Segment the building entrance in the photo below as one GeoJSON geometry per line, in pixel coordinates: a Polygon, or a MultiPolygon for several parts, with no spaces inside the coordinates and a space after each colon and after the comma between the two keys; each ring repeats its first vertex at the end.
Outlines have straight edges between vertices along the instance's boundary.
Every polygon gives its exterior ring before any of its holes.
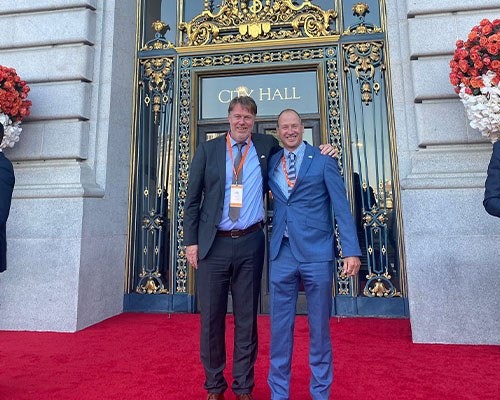
{"type": "MultiPolygon", "coordinates": [[[[186,20],[186,13],[176,16],[177,36],[174,43],[169,40],[166,25],[158,20],[152,24],[155,33],[149,32],[146,24],[155,21],[149,4],[165,4],[145,1],[142,5],[143,24],[138,55],[138,83],[132,191],[128,279],[124,308],[132,310],[175,311],[196,311],[196,276],[187,264],[183,239],[183,215],[190,161],[199,142],[227,132],[227,106],[232,97],[243,94],[252,96],[258,104],[257,132],[274,134],[277,114],[284,108],[294,108],[302,115],[306,126],[306,139],[315,145],[328,142],[338,149],[340,170],[343,175],[363,252],[361,271],[356,278],[343,276],[341,256],[335,262],[333,302],[334,315],[408,316],[396,151],[392,122],[392,110],[386,65],[387,46],[382,22],[384,13],[383,4],[369,4],[344,1],[338,11],[303,1],[299,6],[285,0],[268,2],[277,6],[260,9],[243,6],[238,2],[223,2],[217,11],[211,2],[200,2],[198,14],[194,13],[194,2],[190,2],[190,19],[186,20]]],[[[263,274],[261,312],[268,312],[267,272],[263,274]]],[[[300,299],[297,312],[305,312],[305,299],[300,299]]],[[[343,250],[338,242],[337,251],[340,256],[343,250]]],[[[158,8],[158,18],[162,15],[163,6],[158,8]]],[[[266,233],[272,235],[272,223],[266,233]]]]}

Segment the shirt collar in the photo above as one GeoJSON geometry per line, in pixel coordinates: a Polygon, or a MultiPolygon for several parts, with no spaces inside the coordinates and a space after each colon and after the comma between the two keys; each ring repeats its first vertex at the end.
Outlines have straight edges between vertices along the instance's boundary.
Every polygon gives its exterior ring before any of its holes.
{"type": "MultiPolygon", "coordinates": [[[[305,148],[305,143],[303,140],[302,142],[293,152],[296,156],[303,153],[303,152],[305,148]]],[[[285,157],[288,157],[288,155],[290,152],[289,150],[285,149],[284,148],[284,153],[285,157]]]]}
{"type": "MultiPolygon", "coordinates": [[[[234,147],[238,142],[234,140],[232,136],[228,132],[230,140],[231,146],[232,147],[234,147]]],[[[249,141],[250,135],[245,141],[245,142],[243,143],[248,144],[248,139],[249,141]]]]}

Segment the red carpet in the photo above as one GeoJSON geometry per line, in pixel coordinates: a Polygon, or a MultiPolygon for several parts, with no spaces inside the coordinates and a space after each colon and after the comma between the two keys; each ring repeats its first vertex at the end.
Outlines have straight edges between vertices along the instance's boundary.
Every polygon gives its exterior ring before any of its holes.
{"type": "MultiPolygon", "coordinates": [[[[0,331],[0,400],[93,399],[129,399],[204,400],[203,373],[198,354],[199,315],[187,314],[123,314],[74,334],[0,331]]],[[[492,400],[500,398],[500,346],[417,345],[411,343],[409,321],[400,319],[335,319],[331,321],[334,344],[335,368],[335,381],[332,392],[332,400],[368,399],[401,400],[432,399],[441,400],[492,400]]],[[[297,317],[291,400],[308,400],[308,373],[307,361],[308,331],[306,317],[297,317]]],[[[269,344],[269,318],[263,315],[259,320],[260,350],[256,370],[256,384],[254,395],[256,400],[270,399],[267,383],[269,344]]],[[[229,390],[226,394],[226,400],[235,399],[229,390]]],[[[228,317],[228,327],[232,327],[232,317],[228,317]]]]}

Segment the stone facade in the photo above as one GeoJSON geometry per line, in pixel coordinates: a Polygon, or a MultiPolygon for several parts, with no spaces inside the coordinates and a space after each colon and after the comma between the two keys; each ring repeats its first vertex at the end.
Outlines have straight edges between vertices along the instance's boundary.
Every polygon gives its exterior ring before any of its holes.
{"type": "MultiPolygon", "coordinates": [[[[0,64],[14,67],[31,86],[32,115],[23,125],[22,141],[5,153],[14,162],[17,181],[8,229],[8,271],[0,276],[0,329],[76,331],[123,311],[132,114],[136,13],[136,2],[131,0],[10,0],[3,3],[0,24],[10,27],[0,32],[0,64]]],[[[387,0],[390,65],[396,131],[412,334],[414,342],[500,344],[500,292],[497,287],[500,276],[500,221],[487,215],[482,206],[485,173],[492,146],[469,127],[464,110],[448,80],[449,63],[456,39],[466,37],[470,29],[484,17],[493,19],[500,15],[500,0],[433,1],[429,0],[387,0]]]]}
{"type": "Polygon", "coordinates": [[[33,102],[31,117],[24,124],[20,143],[4,152],[14,163],[17,182],[8,227],[8,270],[0,278],[0,329],[75,331],[122,312],[127,225],[127,215],[135,44],[136,6],[135,1],[61,0],[17,0],[4,2],[0,22],[5,28],[0,33],[1,64],[14,67],[31,88],[30,98],[33,102]]]}
{"type": "Polygon", "coordinates": [[[497,286],[500,276],[500,221],[488,215],[484,210],[482,204],[486,168],[491,154],[491,144],[469,126],[464,109],[448,80],[449,64],[457,39],[466,39],[471,28],[483,18],[498,19],[500,8],[500,1],[491,0],[487,1],[399,1],[387,1],[391,71],[400,174],[410,313],[413,340],[417,342],[493,344],[500,344],[500,293],[497,286]]]}

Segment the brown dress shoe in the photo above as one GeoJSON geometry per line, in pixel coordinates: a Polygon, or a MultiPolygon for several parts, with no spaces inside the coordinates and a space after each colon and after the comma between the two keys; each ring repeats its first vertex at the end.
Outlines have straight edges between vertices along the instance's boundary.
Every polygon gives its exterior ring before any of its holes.
{"type": "Polygon", "coordinates": [[[225,400],[224,394],[222,393],[209,393],[207,397],[207,400],[225,400]]]}
{"type": "Polygon", "coordinates": [[[236,399],[239,400],[253,400],[253,398],[252,394],[248,393],[244,393],[246,394],[240,394],[236,395],[236,399]]]}

